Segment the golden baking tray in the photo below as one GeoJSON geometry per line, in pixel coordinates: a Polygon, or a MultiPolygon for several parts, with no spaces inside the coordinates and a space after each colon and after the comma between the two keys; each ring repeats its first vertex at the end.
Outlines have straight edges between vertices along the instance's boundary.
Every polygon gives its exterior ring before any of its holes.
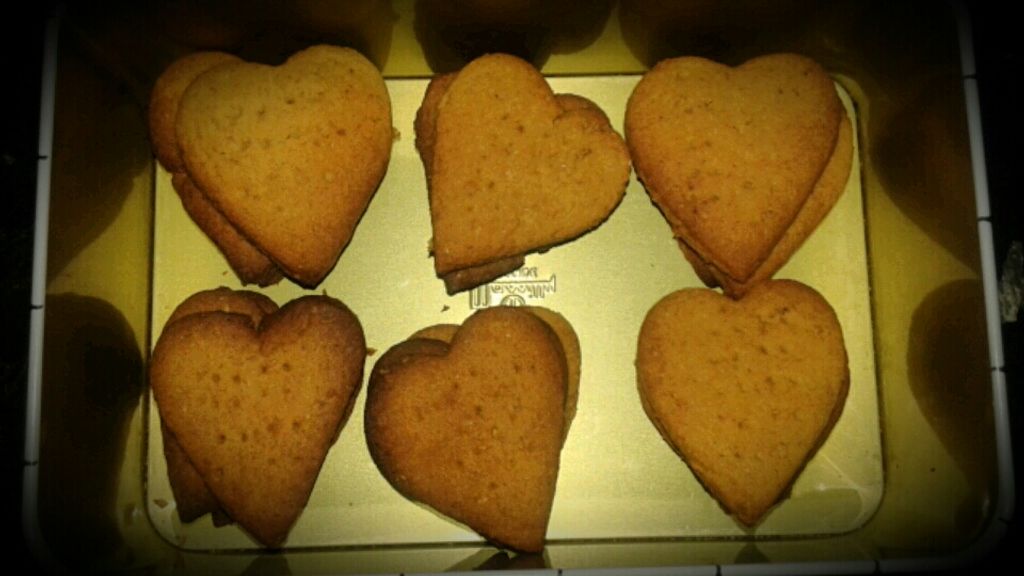
{"type": "MultiPolygon", "coordinates": [[[[23,516],[27,541],[47,565],[87,570],[175,573],[413,573],[505,567],[581,575],[591,568],[652,568],[654,573],[793,570],[874,572],[968,562],[998,542],[1013,511],[1013,481],[997,319],[992,318],[994,279],[983,165],[974,161],[979,134],[968,28],[955,4],[869,1],[803,2],[621,0],[499,3],[480,0],[301,0],[293,3],[170,0],[108,7],[70,6],[54,18],[44,76],[40,211],[31,335],[23,516]],[[181,526],[166,480],[157,412],[145,381],[148,353],[173,307],[196,290],[239,284],[218,253],[187,217],[151,151],[145,120],[149,89],[165,65],[183,53],[215,47],[270,64],[316,41],[355,46],[382,69],[392,99],[397,137],[387,174],[336,269],[316,290],[343,300],[361,319],[374,361],[388,348],[429,323],[460,323],[479,306],[537,304],[561,312],[579,332],[583,355],[579,408],[564,450],[546,552],[536,557],[505,555],[465,529],[399,497],[372,466],[362,433],[362,400],[328,457],[309,502],[281,552],[266,553],[235,527],[213,528],[208,519],[181,526]],[[633,364],[640,321],[657,299],[681,287],[700,285],[657,210],[633,177],[621,205],[601,227],[568,244],[528,257],[523,269],[475,290],[448,297],[427,253],[430,229],[423,169],[413,145],[412,120],[431,74],[456,69],[468,52],[507,47],[540,67],[556,91],[576,92],[598,102],[621,133],[626,98],[644,71],[662,58],[688,53],[735,65],[759,54],[794,50],[816,59],[831,73],[856,128],[857,148],[851,180],[838,205],[777,276],[798,279],[820,291],[837,311],[850,355],[851,389],[842,418],[783,502],[754,530],[743,530],[723,513],[649,423],[640,407],[633,364]],[[504,13],[481,6],[519,7],[504,13]]],[[[286,280],[262,291],[280,304],[306,292],[286,280]]]]}

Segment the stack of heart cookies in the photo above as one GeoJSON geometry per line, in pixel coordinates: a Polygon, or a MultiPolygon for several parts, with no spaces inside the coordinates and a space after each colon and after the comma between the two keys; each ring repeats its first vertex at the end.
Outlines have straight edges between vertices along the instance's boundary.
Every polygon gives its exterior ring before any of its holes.
{"type": "Polygon", "coordinates": [[[603,111],[589,100],[577,95],[554,93],[541,73],[528,62],[507,54],[491,54],[475,59],[457,72],[433,77],[415,121],[416,146],[422,160],[427,180],[433,236],[432,247],[436,274],[443,279],[449,294],[480,285],[522,266],[526,254],[541,251],[577,238],[602,224],[622,201],[631,171],[629,153],[620,135],[614,131],[603,111]]]}
{"type": "Polygon", "coordinates": [[[150,364],[150,384],[159,410],[168,475],[181,520],[187,522],[211,512],[215,525],[234,521],[265,547],[280,547],[306,504],[328,452],[349,417],[362,382],[367,351],[360,321],[342,302],[325,296],[304,296],[281,307],[259,293],[221,288],[196,293],[181,303],[168,320],[154,348],[150,364]]]}
{"type": "Polygon", "coordinates": [[[575,413],[580,374],[580,349],[574,330],[565,318],[549,309],[496,307],[475,312],[461,326],[443,325],[421,329],[389,350],[375,363],[368,386],[365,416],[365,433],[370,453],[380,472],[398,492],[468,526],[499,547],[526,552],[540,552],[544,547],[548,522],[555,495],[561,451],[575,413]]]}
{"type": "Polygon", "coordinates": [[[729,296],[740,297],[756,284],[772,277],[803,243],[840,197],[849,178],[853,147],[852,126],[837,95],[833,80],[814,60],[795,54],[773,54],[752,59],[735,68],[697,57],[681,57],[661,61],[640,80],[628,102],[624,129],[637,175],[668,222],[683,251],[704,283],[720,286],[729,296]]]}
{"type": "Polygon", "coordinates": [[[172,182],[189,216],[213,240],[243,284],[270,285],[286,277],[307,288],[319,284],[335,265],[383,177],[389,162],[393,135],[389,94],[377,68],[364,57],[352,49],[318,45],[296,53],[278,67],[249,62],[220,52],[195,52],[172,63],[157,80],[150,98],[149,119],[153,147],[160,164],[172,174],[172,182]]]}

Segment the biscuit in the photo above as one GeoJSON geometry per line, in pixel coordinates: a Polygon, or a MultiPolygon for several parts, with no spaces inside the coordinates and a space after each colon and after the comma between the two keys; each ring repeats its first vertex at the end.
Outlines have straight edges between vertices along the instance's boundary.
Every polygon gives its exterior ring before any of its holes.
{"type": "Polygon", "coordinates": [[[150,383],[162,421],[226,514],[265,547],[280,547],[305,506],[328,451],[346,421],[360,387],[367,353],[362,328],[356,316],[340,302],[325,296],[303,296],[258,319],[249,314],[266,304],[251,300],[241,309],[187,312],[167,323],[154,348],[150,365],[150,383]]]}
{"type": "Polygon", "coordinates": [[[541,251],[582,236],[605,221],[622,200],[630,172],[629,154],[621,137],[614,131],[603,112],[590,101],[578,96],[556,96],[541,74],[527,62],[506,54],[489,54],[471,62],[458,72],[435,78],[428,87],[416,120],[416,143],[427,179],[433,235],[431,248],[438,277],[446,280],[448,293],[465,290],[518,268],[526,254],[541,251]],[[470,270],[461,276],[453,273],[470,270]]]}
{"type": "MultiPolygon", "coordinates": [[[[230,522],[201,477],[164,423],[160,423],[169,480],[181,522],[191,522],[208,513],[213,513],[215,525],[222,525],[230,522]]],[[[215,311],[242,314],[250,317],[257,325],[264,316],[277,310],[277,305],[267,297],[251,291],[235,291],[225,288],[218,288],[193,294],[177,306],[166,322],[170,323],[191,314],[215,311]]]]}
{"type": "Polygon", "coordinates": [[[214,243],[243,284],[271,285],[283,278],[276,266],[238,231],[194,184],[186,172],[176,135],[176,120],[180,100],[186,89],[197,76],[216,66],[242,61],[235,56],[220,52],[197,52],[180,58],[169,65],[156,80],[150,98],[148,117],[151,139],[155,155],[162,166],[172,174],[172,184],[189,216],[214,243]]]}
{"type": "Polygon", "coordinates": [[[772,280],[754,286],[742,300],[734,300],[707,288],[682,289],[665,297],[648,312],[638,338],[636,365],[639,392],[645,412],[664,438],[721,506],[742,524],[754,527],[779,502],[830,432],[842,412],[849,386],[848,360],[841,327],[831,305],[811,287],[789,280],[772,280]]]}
{"type": "Polygon", "coordinates": [[[380,72],[364,57],[352,49],[320,45],[301,50],[278,67],[244,61],[217,66],[196,77],[182,95],[176,122],[176,134],[188,176],[237,230],[280,268],[285,275],[304,287],[316,286],[328,274],[351,239],[357,225],[383,177],[389,162],[393,137],[390,98],[380,72]]]}
{"type": "Polygon", "coordinates": [[[724,292],[734,298],[740,298],[749,291],[752,286],[769,279],[785,264],[823,220],[844,192],[850,173],[852,163],[853,145],[852,122],[843,116],[836,147],[821,177],[816,184],[811,194],[777,244],[775,244],[767,257],[747,280],[742,282],[735,280],[711,264],[705,262],[680,239],[679,245],[703,282],[710,287],[721,286],[724,292]]]}
{"type": "Polygon", "coordinates": [[[832,80],[815,61],[795,54],[775,54],[752,59],[734,69],[699,57],[682,57],[663,60],[643,76],[628,100],[625,121],[625,133],[637,175],[668,222],[674,235],[706,262],[738,282],[746,282],[764,262],[794,220],[820,178],[836,146],[843,109],[832,80]]]}
{"type": "Polygon", "coordinates": [[[434,327],[390,348],[375,364],[368,385],[364,426],[370,454],[382,474],[399,493],[469,527],[497,546],[525,552],[542,551],[557,481],[561,449],[566,432],[569,370],[565,351],[553,329],[536,314],[517,308],[497,307],[474,312],[452,335],[452,327],[434,327]]]}

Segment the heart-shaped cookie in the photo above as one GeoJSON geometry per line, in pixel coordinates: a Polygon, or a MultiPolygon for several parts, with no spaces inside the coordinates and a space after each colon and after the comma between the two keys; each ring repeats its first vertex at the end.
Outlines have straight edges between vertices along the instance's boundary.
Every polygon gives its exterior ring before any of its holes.
{"type": "Polygon", "coordinates": [[[382,474],[399,493],[469,527],[497,545],[531,553],[542,549],[554,496],[565,429],[568,373],[565,353],[555,332],[535,314],[516,308],[489,308],[471,315],[448,342],[436,333],[419,335],[391,348],[374,366],[367,392],[365,430],[370,453],[382,474]]]}
{"type": "Polygon", "coordinates": [[[804,205],[833,155],[843,110],[832,80],[815,61],[795,54],[775,54],[756,58],[734,68],[697,57],[681,57],[661,61],[636,85],[627,105],[624,128],[637,174],[677,237],[705,261],[738,282],[746,282],[769,255],[804,205]]]}
{"type": "Polygon", "coordinates": [[[327,453],[347,419],[360,386],[367,352],[359,319],[340,302],[325,296],[304,296],[257,320],[247,312],[210,311],[186,314],[166,325],[154,348],[150,366],[150,381],[162,422],[227,515],[265,546],[279,547],[304,508],[327,453]]]}
{"type": "MultiPolygon", "coordinates": [[[[577,96],[555,95],[541,74],[527,62],[509,55],[493,54],[475,59],[454,75],[440,76],[429,86],[416,120],[417,143],[427,174],[433,232],[432,248],[437,276],[502,262],[493,274],[506,272],[522,263],[522,256],[577,238],[601,224],[621,201],[631,171],[628,151],[602,111],[590,101],[577,96]]],[[[470,287],[466,282],[448,286],[449,293],[470,287]]],[[[480,283],[490,278],[475,277],[468,284],[480,283]]]]}
{"type": "Polygon", "coordinates": [[[352,49],[320,45],[299,52],[278,67],[246,62],[220,64],[195,78],[182,96],[177,115],[176,134],[184,164],[191,179],[235,227],[295,281],[306,286],[317,285],[334,266],[383,177],[390,157],[392,134],[390,99],[381,74],[367,59],[352,49]]]}
{"type": "Polygon", "coordinates": [[[683,289],[666,296],[648,312],[639,334],[636,364],[639,392],[645,411],[664,438],[725,510],[745,525],[755,525],[778,502],[830,432],[842,410],[849,385],[847,356],[840,324],[831,306],[813,289],[791,280],[773,280],[758,285],[738,302],[706,288],[683,289]]]}

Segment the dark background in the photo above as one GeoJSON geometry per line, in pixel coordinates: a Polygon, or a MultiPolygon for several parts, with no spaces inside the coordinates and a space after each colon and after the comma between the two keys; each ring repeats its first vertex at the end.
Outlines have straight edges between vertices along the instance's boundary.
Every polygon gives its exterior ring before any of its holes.
{"type": "MultiPolygon", "coordinates": [[[[0,24],[0,56],[3,60],[0,117],[0,218],[0,322],[5,334],[0,351],[0,466],[3,482],[0,494],[0,530],[7,536],[0,547],[7,567],[34,566],[21,538],[21,484],[28,322],[29,316],[39,105],[40,70],[42,55],[42,23],[48,11],[46,3],[29,6],[19,5],[18,17],[7,15],[0,24]]],[[[1021,121],[1021,95],[1015,84],[1024,68],[1021,55],[1021,32],[1012,2],[971,2],[967,5],[972,17],[990,189],[998,274],[1011,242],[1024,240],[1021,231],[1021,208],[1016,196],[1022,192],[1020,145],[1024,125],[1021,121]]],[[[1019,433],[1024,412],[1021,389],[1022,319],[1003,326],[1007,381],[1018,484],[1024,483],[1024,476],[1020,473],[1024,440],[1019,433]]],[[[970,571],[984,573],[998,569],[1004,560],[1010,566],[1018,564],[1017,544],[1021,543],[1019,521],[1010,523],[1008,535],[992,555],[970,571]]]]}

